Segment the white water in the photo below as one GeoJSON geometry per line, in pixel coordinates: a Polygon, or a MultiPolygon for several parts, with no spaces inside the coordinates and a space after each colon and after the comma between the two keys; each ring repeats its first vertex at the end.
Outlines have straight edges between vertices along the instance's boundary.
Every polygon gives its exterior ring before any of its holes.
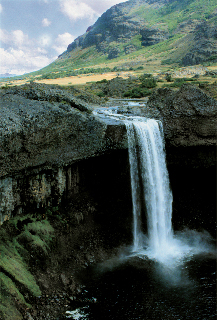
{"type": "MultiPolygon", "coordinates": [[[[116,268],[119,264],[135,255],[142,258],[147,256],[151,259],[155,259],[159,262],[153,272],[157,274],[157,279],[162,279],[166,286],[183,287],[188,287],[191,283],[185,265],[183,269],[184,258],[190,259],[193,254],[210,252],[215,254],[215,250],[210,245],[211,237],[208,232],[198,232],[194,230],[185,230],[175,235],[172,229],[172,193],[169,186],[169,180],[164,149],[163,127],[160,121],[138,117],[129,117],[122,115],[114,114],[115,110],[98,110],[100,111],[93,114],[102,114],[113,118],[117,118],[124,121],[127,129],[128,137],[128,144],[130,168],[133,209],[133,243],[132,254],[125,253],[105,261],[99,265],[100,272],[106,272],[116,268]],[[148,237],[142,233],[142,212],[144,207],[146,207],[148,237]]],[[[79,319],[89,319],[88,310],[89,305],[85,307],[66,312],[68,318],[77,320],[79,319]]],[[[156,302],[154,308],[158,306],[156,302]]],[[[171,311],[175,310],[175,306],[171,311]]]]}
{"type": "Polygon", "coordinates": [[[129,156],[131,176],[131,183],[134,221],[133,226],[133,233],[134,237],[133,244],[133,251],[137,251],[144,247],[144,237],[141,230],[141,217],[142,207],[146,207],[148,238],[148,246],[156,252],[159,252],[167,247],[173,236],[171,220],[172,216],[172,193],[169,186],[169,181],[165,158],[164,148],[163,133],[159,125],[159,122],[153,119],[143,119],[139,118],[132,121],[126,120],[126,124],[128,136],[129,156]]]}
{"type": "MultiPolygon", "coordinates": [[[[142,257],[148,256],[150,259],[154,259],[171,267],[182,264],[184,258],[187,259],[195,254],[209,252],[213,253],[214,249],[210,245],[212,239],[208,232],[198,232],[194,230],[187,230],[174,234],[172,227],[172,194],[169,184],[169,180],[164,149],[164,139],[162,123],[157,120],[140,117],[132,117],[115,113],[114,110],[100,110],[104,115],[124,121],[127,129],[131,182],[133,213],[133,240],[132,255],[136,255],[142,257]],[[145,220],[143,214],[146,214],[147,224],[147,236],[142,232],[142,222],[145,220]]],[[[94,113],[99,115],[99,112],[94,113]]]]}
{"type": "Polygon", "coordinates": [[[195,254],[209,252],[214,252],[210,244],[212,239],[208,232],[198,232],[194,230],[185,230],[174,235],[172,227],[172,204],[173,198],[169,183],[169,178],[166,163],[166,159],[164,149],[164,143],[163,128],[160,121],[138,117],[124,119],[126,125],[128,137],[128,144],[130,168],[133,209],[133,255],[147,256],[171,267],[174,267],[182,263],[184,258],[188,259],[195,254]],[[142,231],[142,215],[145,207],[147,222],[147,238],[142,231]]]}

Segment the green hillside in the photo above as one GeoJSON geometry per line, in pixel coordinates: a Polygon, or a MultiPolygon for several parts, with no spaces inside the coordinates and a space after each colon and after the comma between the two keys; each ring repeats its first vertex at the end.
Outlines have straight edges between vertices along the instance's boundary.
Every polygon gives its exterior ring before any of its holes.
{"type": "Polygon", "coordinates": [[[78,37],[73,43],[69,44],[67,50],[58,59],[48,66],[29,75],[35,76],[40,75],[40,79],[51,79],[90,73],[101,73],[111,71],[128,71],[143,68],[152,73],[153,68],[163,71],[173,68],[196,65],[201,64],[206,66],[215,65],[217,61],[217,0],[130,0],[114,6],[105,12],[96,22],[93,26],[89,27],[87,32],[83,35],[78,37]]]}
{"type": "Polygon", "coordinates": [[[127,2],[114,6],[101,16],[91,29],[83,35],[77,38],[59,58],[52,64],[41,71],[46,72],[58,72],[60,76],[62,72],[68,75],[73,75],[77,73],[72,69],[85,68],[101,64],[123,64],[129,67],[133,66],[135,61],[142,63],[150,58],[159,60],[162,65],[186,65],[184,57],[188,54],[196,47],[195,55],[197,56],[196,63],[189,62],[189,65],[200,63],[204,63],[211,64],[217,62],[217,39],[216,35],[217,9],[217,0],[205,0],[153,1],[132,0],[127,2]],[[201,43],[204,37],[205,43],[201,43]]]}

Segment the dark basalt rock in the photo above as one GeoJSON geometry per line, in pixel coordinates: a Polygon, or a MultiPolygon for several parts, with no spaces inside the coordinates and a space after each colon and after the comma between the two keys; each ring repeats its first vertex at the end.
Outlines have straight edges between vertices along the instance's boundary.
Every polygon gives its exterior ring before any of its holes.
{"type": "Polygon", "coordinates": [[[140,34],[142,35],[142,45],[145,46],[150,46],[158,43],[168,39],[169,37],[169,32],[154,28],[147,28],[147,27],[140,30],[140,34]]]}
{"type": "Polygon", "coordinates": [[[217,61],[217,28],[215,24],[210,24],[206,22],[204,22],[196,26],[195,30],[193,31],[194,37],[193,41],[195,42],[194,46],[191,51],[192,52],[188,52],[183,58],[181,63],[185,66],[199,64],[204,61],[217,61]]]}
{"type": "Polygon", "coordinates": [[[111,48],[109,51],[108,55],[108,59],[113,59],[117,57],[118,57],[118,56],[120,52],[121,51],[117,48],[111,48]]]}
{"type": "MultiPolygon", "coordinates": [[[[0,201],[0,211],[1,221],[10,217],[12,213],[25,212],[26,208],[37,209],[37,205],[44,207],[48,205],[54,205],[61,202],[64,195],[69,195],[76,192],[80,180],[75,164],[82,160],[114,152],[114,150],[126,150],[128,146],[125,124],[118,120],[112,120],[102,115],[95,116],[92,112],[94,105],[90,106],[86,103],[73,97],[64,90],[52,88],[45,86],[30,85],[23,88],[13,88],[2,91],[0,97],[2,106],[0,110],[0,190],[1,194],[0,201]]],[[[146,106],[119,108],[121,112],[160,119],[163,123],[169,162],[178,166],[187,163],[196,166],[211,166],[215,164],[217,111],[217,102],[196,86],[184,85],[177,92],[166,88],[158,89],[150,98],[146,106]]]]}
{"type": "Polygon", "coordinates": [[[216,144],[217,110],[217,101],[209,96],[196,86],[188,85],[182,85],[181,89],[175,92],[169,89],[165,88],[160,89],[151,96],[147,104],[147,108],[153,109],[157,109],[160,113],[163,120],[165,136],[168,145],[179,146],[213,146],[216,144]]]}
{"type": "MultiPolygon", "coordinates": [[[[69,164],[77,160],[103,153],[105,149],[109,148],[109,138],[105,138],[108,126],[106,122],[92,115],[92,107],[85,102],[74,97],[70,94],[60,89],[52,89],[48,86],[30,86],[23,88],[18,87],[1,92],[0,127],[0,162],[1,166],[0,177],[31,167],[43,166],[50,167],[53,165],[62,166],[69,164]]],[[[126,147],[124,140],[122,145],[126,147]]],[[[112,145],[114,149],[114,143],[112,145]]]]}

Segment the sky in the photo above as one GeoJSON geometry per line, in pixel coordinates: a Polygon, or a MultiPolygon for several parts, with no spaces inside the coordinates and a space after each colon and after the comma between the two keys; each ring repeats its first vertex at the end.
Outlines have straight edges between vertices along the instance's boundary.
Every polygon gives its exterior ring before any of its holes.
{"type": "Polygon", "coordinates": [[[19,75],[38,70],[46,66],[52,62],[62,53],[66,50],[68,45],[76,38],[80,35],[84,34],[88,27],[92,25],[107,9],[114,5],[128,0],[0,0],[0,74],[6,73],[19,75]]]}

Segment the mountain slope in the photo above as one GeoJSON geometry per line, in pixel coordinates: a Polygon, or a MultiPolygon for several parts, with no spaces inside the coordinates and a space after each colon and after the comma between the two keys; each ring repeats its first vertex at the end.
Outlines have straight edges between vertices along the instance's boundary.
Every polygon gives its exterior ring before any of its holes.
{"type": "MultiPolygon", "coordinates": [[[[68,46],[67,52],[62,55],[63,58],[71,52],[75,53],[76,50],[88,48],[94,46],[98,52],[107,55],[108,60],[123,54],[127,54],[142,48],[164,41],[176,34],[186,35],[190,32],[198,32],[201,22],[208,21],[217,14],[216,8],[217,4],[217,0],[210,0],[205,2],[201,0],[181,0],[177,1],[173,0],[132,0],[127,2],[114,6],[102,15],[93,26],[89,28],[85,34],[77,38],[73,43],[68,46]]],[[[209,33],[209,37],[213,38],[213,35],[209,33]]],[[[216,21],[213,21],[213,27],[215,24],[216,21]]]]}
{"type": "Polygon", "coordinates": [[[116,63],[126,66],[131,66],[134,60],[134,65],[140,62],[156,61],[160,64],[186,66],[205,62],[210,63],[217,62],[217,0],[131,0],[114,6],[108,10],[98,19],[94,25],[89,27],[84,35],[80,36],[71,43],[63,54],[53,63],[40,71],[43,73],[57,72],[53,76],[57,77],[64,73],[68,75],[73,75],[73,70],[76,69],[99,65],[103,63],[116,63]]]}

